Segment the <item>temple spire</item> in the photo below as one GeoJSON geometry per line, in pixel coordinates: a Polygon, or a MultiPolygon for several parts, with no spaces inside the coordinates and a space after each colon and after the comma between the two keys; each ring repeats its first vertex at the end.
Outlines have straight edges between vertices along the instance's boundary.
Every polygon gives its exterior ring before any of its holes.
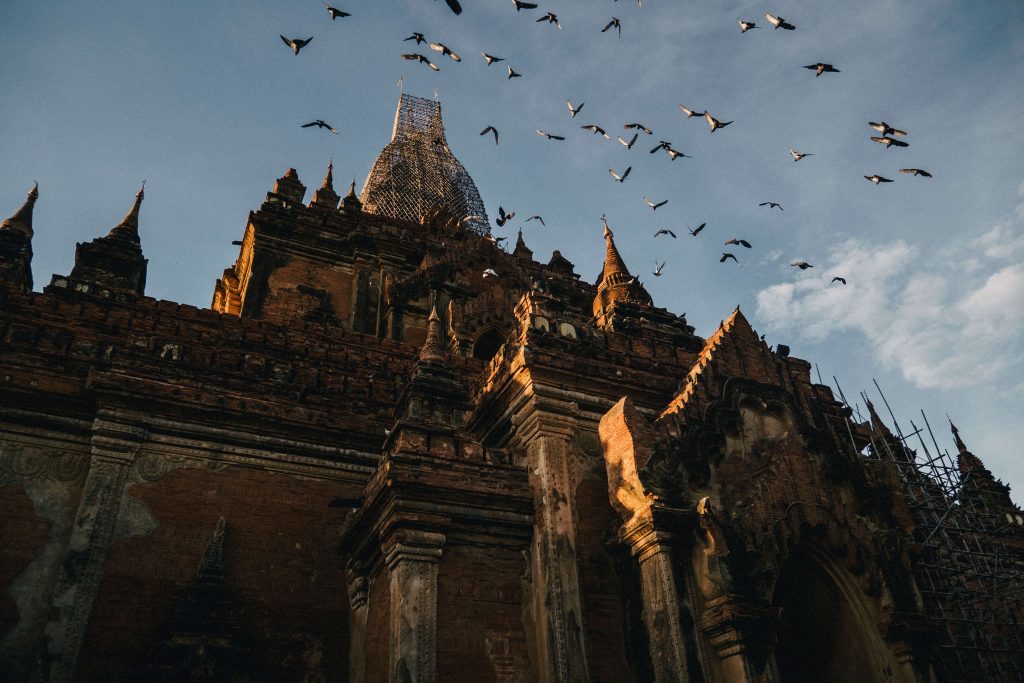
{"type": "Polygon", "coordinates": [[[362,203],[355,190],[356,182],[354,178],[351,183],[349,191],[342,201],[343,208],[347,211],[361,211],[362,207],[362,203]]]}
{"type": "Polygon", "coordinates": [[[428,321],[428,333],[420,354],[419,359],[422,362],[444,362],[447,358],[441,342],[441,337],[440,320],[435,306],[433,306],[428,321]]]}
{"type": "Polygon", "coordinates": [[[137,237],[139,224],[139,213],[144,196],[145,180],[136,195],[132,206],[120,223],[112,229],[108,236],[113,236],[118,232],[122,230],[127,230],[137,237]]]}
{"type": "Polygon", "coordinates": [[[950,428],[952,433],[959,453],[969,452],[965,444],[961,438],[958,430],[954,423],[949,419],[950,428]]]}
{"type": "Polygon", "coordinates": [[[522,228],[518,232],[517,241],[514,249],[512,253],[513,257],[521,260],[532,261],[533,257],[533,252],[529,249],[525,243],[522,232],[522,228]]]}
{"type": "Polygon", "coordinates": [[[613,234],[604,215],[602,215],[602,220],[604,224],[603,236],[606,242],[606,252],[603,270],[602,271],[602,281],[607,281],[612,275],[619,275],[629,278],[630,274],[614,243],[613,234]]]}
{"type": "Polygon", "coordinates": [[[31,238],[33,234],[32,222],[34,205],[38,197],[38,183],[35,183],[33,187],[29,192],[22,206],[14,215],[0,223],[0,230],[13,230],[18,231],[31,238]]]}
{"type": "Polygon", "coordinates": [[[333,158],[331,158],[329,163],[325,177],[322,185],[322,189],[328,189],[334,192],[333,183],[333,158]]]}
{"type": "Polygon", "coordinates": [[[333,184],[333,159],[331,159],[327,168],[327,171],[321,187],[315,191],[310,205],[325,206],[333,210],[338,207],[339,196],[334,189],[333,184]]]}

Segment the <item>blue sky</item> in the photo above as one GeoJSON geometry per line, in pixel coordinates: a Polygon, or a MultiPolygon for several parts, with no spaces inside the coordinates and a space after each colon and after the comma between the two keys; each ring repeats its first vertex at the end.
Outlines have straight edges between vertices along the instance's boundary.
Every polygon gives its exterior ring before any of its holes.
{"type": "Polygon", "coordinates": [[[527,242],[541,260],[557,247],[590,280],[601,270],[601,214],[606,212],[625,260],[661,305],[686,316],[706,336],[737,303],[771,343],[786,343],[853,395],[877,378],[904,424],[924,410],[949,447],[943,414],[950,413],[968,444],[1022,499],[1024,420],[1024,127],[1024,6],[1019,2],[798,2],[696,4],[665,1],[560,0],[518,15],[506,0],[466,0],[460,18],[433,0],[342,0],[336,4],[353,15],[333,22],[318,1],[207,3],[3,2],[0,16],[0,215],[13,214],[34,178],[40,182],[33,267],[38,288],[71,268],[74,244],[107,232],[127,210],[142,178],[148,181],[140,229],[149,265],[148,295],[208,307],[215,279],[234,258],[246,217],[287,167],[295,167],[308,188],[317,187],[332,156],[339,190],[355,177],[360,187],[390,132],[400,76],[408,93],[441,99],[450,146],[472,175],[493,218],[499,204],[524,216],[542,214],[548,227],[531,222],[523,229],[527,242]],[[907,149],[886,149],[870,141],[869,119],[908,130],[907,149]],[[416,30],[449,46],[463,57],[461,64],[403,39],[416,30]],[[633,120],[655,129],[629,152],[613,139],[633,120]],[[679,103],[736,123],[711,135],[704,121],[684,118],[679,103]],[[733,248],[743,267],[718,262],[726,238],[750,240],[754,249],[733,248]],[[662,139],[694,158],[675,160],[647,150],[662,139]],[[772,30],[763,17],[770,10],[797,25],[793,32],[772,30]],[[298,127],[314,117],[334,123],[340,136],[298,127]],[[315,38],[297,57],[277,35],[315,38]],[[442,68],[438,73],[399,57],[420,51],[442,68]],[[817,78],[802,65],[829,62],[842,71],[817,78]],[[599,31],[613,15],[622,19],[622,37],[599,31]],[[548,9],[559,15],[563,29],[534,22],[548,9]],[[579,129],[596,122],[614,137],[609,142],[579,129]],[[626,183],[613,183],[607,169],[634,168],[626,183]],[[935,178],[915,178],[896,171],[909,166],[928,169],[935,178]],[[896,180],[876,188],[861,177],[874,172],[896,180]],[[477,134],[489,124],[501,131],[501,145],[477,134]],[[565,100],[587,103],[575,121],[569,118],[565,100]],[[548,143],[535,134],[537,127],[569,138],[548,143]],[[697,239],[686,234],[685,223],[709,225],[697,239]],[[740,34],[739,18],[755,21],[763,28],[740,34]],[[678,240],[651,237],[660,226],[675,230],[678,240]],[[803,273],[787,265],[798,258],[816,265],[803,273]],[[487,68],[481,50],[508,60],[487,68]],[[655,259],[668,261],[661,278],[651,276],[655,259]],[[766,199],[782,203],[782,213],[756,206],[766,199]],[[815,154],[794,164],[787,148],[815,154]],[[831,275],[844,275],[849,285],[827,287],[831,275]],[[644,197],[670,202],[652,213],[644,197]],[[524,76],[506,80],[506,63],[524,76]]]}

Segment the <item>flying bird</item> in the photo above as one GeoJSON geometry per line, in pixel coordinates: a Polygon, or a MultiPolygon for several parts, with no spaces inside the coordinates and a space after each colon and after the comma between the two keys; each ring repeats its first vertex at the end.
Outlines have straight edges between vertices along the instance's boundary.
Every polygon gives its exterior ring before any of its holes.
{"type": "Polygon", "coordinates": [[[418,46],[418,44],[427,42],[423,33],[414,32],[411,36],[402,40],[405,41],[414,40],[418,46]]]}
{"type": "Polygon", "coordinates": [[[723,243],[726,245],[735,245],[742,246],[746,248],[752,248],[750,243],[743,239],[733,238],[723,243]]]}
{"type": "Polygon", "coordinates": [[[580,112],[585,104],[586,103],[581,103],[579,106],[574,108],[570,101],[566,101],[566,103],[571,115],[571,118],[575,118],[576,114],[580,112]]]}
{"type": "Polygon", "coordinates": [[[351,14],[340,10],[325,3],[322,3],[331,16],[333,21],[340,17],[352,16],[351,14]]]}
{"type": "Polygon", "coordinates": [[[750,22],[742,20],[737,20],[739,25],[741,29],[741,33],[744,33],[751,29],[759,28],[754,22],[750,22]]]}
{"type": "Polygon", "coordinates": [[[519,0],[512,0],[516,10],[518,12],[524,9],[535,9],[538,5],[534,3],[526,2],[519,0]]]}
{"type": "Polygon", "coordinates": [[[796,27],[782,18],[773,15],[767,12],[764,17],[773,25],[776,30],[780,28],[787,30],[795,30],[796,27]]]}
{"type": "Polygon", "coordinates": [[[657,231],[654,235],[654,238],[664,234],[668,235],[674,239],[677,237],[673,231],[668,229],[662,228],[657,231]]]}
{"type": "Polygon", "coordinates": [[[450,57],[453,61],[460,62],[461,58],[449,48],[443,44],[439,43],[429,43],[431,49],[441,52],[442,54],[450,57]]]}
{"type": "Polygon", "coordinates": [[[664,200],[658,203],[654,203],[644,196],[643,201],[655,211],[660,207],[667,204],[668,200],[664,200]]]}
{"type": "Polygon", "coordinates": [[[890,135],[898,137],[906,136],[907,135],[906,131],[895,129],[885,122],[869,122],[869,126],[874,129],[885,135],[890,135]]]}
{"type": "Polygon", "coordinates": [[[673,161],[677,158],[681,157],[688,158],[693,158],[680,151],[678,151],[670,147],[666,147],[665,150],[670,157],[673,161]]]}
{"type": "Polygon", "coordinates": [[[894,181],[892,180],[875,174],[870,176],[865,175],[864,178],[877,185],[881,183],[890,183],[894,181]]]}
{"type": "Polygon", "coordinates": [[[538,215],[533,215],[525,220],[524,222],[529,222],[533,220],[538,220],[541,224],[546,226],[546,225],[542,217],[538,215]]]}
{"type": "Polygon", "coordinates": [[[631,149],[633,145],[634,145],[638,138],[639,133],[635,133],[632,137],[628,142],[624,140],[622,136],[618,136],[618,141],[628,149],[631,149]]]}
{"type": "Polygon", "coordinates": [[[894,146],[899,147],[909,147],[908,143],[896,139],[883,136],[871,136],[871,140],[884,145],[887,149],[894,146]]]}
{"type": "Polygon", "coordinates": [[[815,63],[817,64],[803,66],[803,68],[814,70],[816,71],[816,78],[824,73],[838,73],[841,71],[834,68],[831,64],[823,63],[815,63]]]}
{"type": "Polygon", "coordinates": [[[556,25],[560,29],[562,28],[559,23],[557,15],[550,12],[545,15],[536,21],[535,23],[547,22],[547,23],[556,25]]]}
{"type": "Polygon", "coordinates": [[[733,121],[722,122],[716,119],[709,113],[705,110],[703,114],[709,125],[712,133],[716,130],[720,128],[724,128],[725,126],[730,125],[733,121]]]}
{"type": "Polygon", "coordinates": [[[508,74],[508,79],[516,78],[517,77],[521,77],[522,75],[517,72],[514,71],[511,66],[507,66],[508,74]]]}
{"type": "Polygon", "coordinates": [[[489,66],[496,62],[504,61],[504,58],[497,57],[489,54],[485,52],[481,52],[486,61],[488,66],[489,66]]]}
{"type": "Polygon", "coordinates": [[[924,177],[929,178],[933,177],[932,174],[924,170],[916,168],[904,168],[899,170],[899,172],[909,174],[916,176],[920,176],[924,177]]]}
{"type": "Polygon", "coordinates": [[[499,213],[498,217],[495,221],[499,227],[503,226],[507,222],[511,220],[516,215],[514,211],[506,213],[503,207],[499,206],[499,213]]]}
{"type": "Polygon", "coordinates": [[[662,274],[662,270],[667,263],[663,262],[659,265],[656,259],[655,262],[656,269],[652,272],[655,277],[660,277],[662,274]]]}
{"type": "Polygon", "coordinates": [[[830,281],[830,285],[835,282],[839,281],[842,285],[846,285],[847,283],[846,279],[842,277],[836,276],[830,281]]]}
{"type": "Polygon", "coordinates": [[[628,123],[623,125],[624,129],[635,129],[643,132],[648,135],[652,135],[653,131],[646,126],[640,123],[628,123]]]}
{"type": "Polygon", "coordinates": [[[622,183],[629,175],[631,171],[631,165],[620,175],[613,170],[609,168],[609,172],[613,177],[616,181],[622,183]]]}
{"type": "Polygon", "coordinates": [[[562,136],[552,134],[540,129],[536,129],[538,134],[545,137],[549,140],[564,140],[566,139],[562,136]]]}
{"type": "Polygon", "coordinates": [[[777,208],[781,211],[783,211],[783,207],[778,203],[768,201],[766,202],[762,202],[757,206],[768,206],[770,209],[777,208]]]}
{"type": "Polygon", "coordinates": [[[727,252],[723,252],[719,262],[723,264],[726,260],[731,258],[738,266],[739,264],[738,260],[734,254],[727,252]]]}
{"type": "Polygon", "coordinates": [[[653,154],[663,149],[671,149],[671,143],[667,141],[662,140],[653,148],[648,153],[653,154]]]}
{"type": "Polygon", "coordinates": [[[789,152],[793,157],[795,162],[800,160],[807,156],[811,156],[815,154],[811,153],[801,153],[797,151],[792,148],[789,148],[789,152]]]}
{"type": "Polygon", "coordinates": [[[458,0],[444,0],[448,6],[456,15],[460,15],[462,11],[462,8],[458,0]]]}
{"type": "Polygon", "coordinates": [[[431,62],[428,58],[423,55],[416,53],[412,53],[408,54],[403,54],[400,56],[404,59],[412,61],[417,61],[426,65],[435,71],[440,71],[439,67],[431,62]]]}
{"type": "Polygon", "coordinates": [[[308,43],[312,41],[313,36],[307,39],[289,39],[282,35],[280,35],[281,40],[292,49],[295,55],[298,55],[301,49],[305,47],[308,43]]]}
{"type": "Polygon", "coordinates": [[[497,246],[500,246],[502,242],[506,241],[508,237],[499,237],[487,236],[486,239],[487,239],[497,246]]]}
{"type": "Polygon", "coordinates": [[[307,128],[314,126],[325,129],[334,134],[338,134],[338,131],[328,123],[321,119],[318,119],[302,125],[300,127],[307,128]]]}
{"type": "Polygon", "coordinates": [[[607,32],[610,28],[615,27],[618,31],[619,36],[621,36],[621,21],[617,18],[613,17],[608,23],[600,32],[607,32]]]}
{"type": "Polygon", "coordinates": [[[695,229],[690,229],[688,223],[687,226],[688,230],[691,235],[695,237],[706,227],[706,223],[702,223],[695,229]]]}
{"type": "Polygon", "coordinates": [[[493,134],[496,146],[498,144],[499,134],[496,128],[492,126],[488,126],[480,132],[481,136],[485,135],[489,132],[493,134]]]}
{"type": "Polygon", "coordinates": [[[791,266],[797,267],[801,269],[801,270],[805,270],[809,268],[813,268],[813,266],[805,261],[799,261],[791,263],[791,266]]]}
{"type": "Polygon", "coordinates": [[[591,131],[593,133],[602,135],[606,139],[610,139],[610,138],[606,131],[600,127],[594,124],[589,124],[581,126],[582,129],[591,131]]]}
{"type": "Polygon", "coordinates": [[[682,104],[677,105],[683,113],[687,115],[688,118],[699,117],[704,116],[706,112],[701,112],[690,109],[686,107],[682,104]]]}
{"type": "Polygon", "coordinates": [[[494,277],[498,277],[498,273],[492,269],[489,268],[484,270],[482,276],[483,278],[494,277]]]}

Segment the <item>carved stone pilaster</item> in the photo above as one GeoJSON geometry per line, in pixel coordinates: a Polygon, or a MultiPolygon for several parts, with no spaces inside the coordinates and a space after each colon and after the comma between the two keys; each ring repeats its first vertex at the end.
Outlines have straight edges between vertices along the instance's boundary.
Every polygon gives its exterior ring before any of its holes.
{"type": "Polygon", "coordinates": [[[55,616],[46,627],[46,650],[42,659],[49,664],[49,680],[56,683],[71,680],[103,572],[104,565],[120,508],[124,487],[139,449],[146,437],[146,430],[110,415],[101,415],[94,420],[89,466],[64,559],[52,600],[55,616]]]}
{"type": "Polygon", "coordinates": [[[575,491],[572,470],[574,424],[571,418],[559,416],[539,416],[534,412],[522,427],[523,440],[527,445],[529,479],[534,498],[535,514],[534,538],[531,546],[532,606],[536,650],[538,654],[538,679],[543,683],[588,681],[590,677],[578,566],[575,491]]]}
{"type": "Polygon", "coordinates": [[[392,683],[434,683],[437,679],[436,653],[437,627],[437,590],[438,566],[446,538],[444,534],[413,530],[402,530],[394,533],[381,545],[390,574],[390,615],[389,678],[392,683]]]}
{"type": "Polygon", "coordinates": [[[778,617],[778,610],[761,601],[730,594],[708,600],[702,618],[703,631],[719,659],[725,680],[731,683],[760,683],[766,673],[766,655],[774,640],[778,617]]]}
{"type": "Polygon", "coordinates": [[[350,604],[349,621],[349,683],[363,683],[365,678],[366,654],[366,629],[368,610],[369,582],[361,568],[350,566],[347,571],[347,585],[350,604]]]}

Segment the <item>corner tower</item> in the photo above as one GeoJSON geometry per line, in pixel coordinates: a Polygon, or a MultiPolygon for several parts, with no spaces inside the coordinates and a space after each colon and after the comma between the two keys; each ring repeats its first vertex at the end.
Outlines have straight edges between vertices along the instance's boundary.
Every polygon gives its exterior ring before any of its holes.
{"type": "Polygon", "coordinates": [[[395,117],[392,138],[377,158],[363,188],[360,198],[365,211],[400,220],[420,222],[424,217],[441,213],[460,222],[474,232],[484,235],[491,234],[484,206],[474,182],[459,160],[453,155],[446,142],[439,102],[403,94],[400,98],[395,117]]]}

